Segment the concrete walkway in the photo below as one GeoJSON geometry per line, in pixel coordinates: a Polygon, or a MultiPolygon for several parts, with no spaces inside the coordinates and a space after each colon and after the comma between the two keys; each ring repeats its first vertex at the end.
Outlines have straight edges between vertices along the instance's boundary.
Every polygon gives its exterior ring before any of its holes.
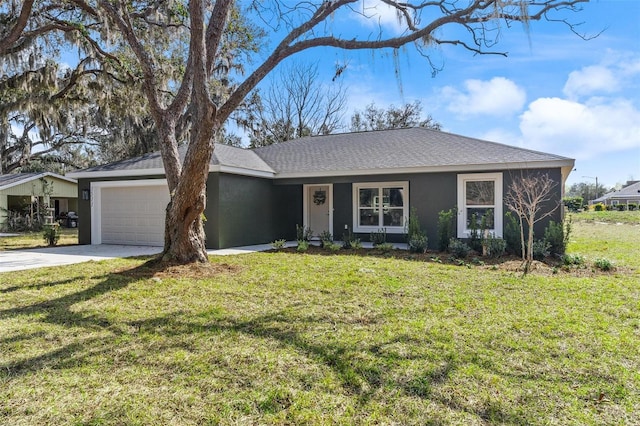
{"type": "MultiPolygon", "coordinates": [[[[77,245],[17,250],[0,251],[0,273],[53,266],[76,264],[92,260],[100,260],[138,256],[148,256],[160,253],[163,247],[116,245],[104,245],[77,245]]],[[[242,254],[268,250],[272,248],[270,244],[259,245],[207,251],[211,255],[229,255],[242,254]]]]}

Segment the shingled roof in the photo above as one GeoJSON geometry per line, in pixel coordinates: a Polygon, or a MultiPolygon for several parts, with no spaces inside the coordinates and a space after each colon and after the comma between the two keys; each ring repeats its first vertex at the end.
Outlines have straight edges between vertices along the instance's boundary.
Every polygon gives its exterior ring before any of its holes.
{"type": "Polygon", "coordinates": [[[76,180],[50,172],[31,172],[29,173],[20,173],[8,174],[0,175],[0,190],[2,190],[15,186],[37,179],[47,177],[53,177],[67,181],[72,183],[76,183],[76,180]]]}
{"type": "Polygon", "coordinates": [[[253,150],[280,175],[315,174],[359,174],[376,172],[447,171],[474,168],[480,169],[497,168],[522,168],[545,167],[552,163],[574,163],[569,158],[424,128],[407,128],[379,131],[349,133],[308,137],[253,150]]]}
{"type": "MultiPolygon", "coordinates": [[[[574,160],[560,156],[482,140],[424,128],[407,128],[379,131],[348,133],[308,137],[256,149],[237,148],[224,145],[216,145],[209,170],[279,178],[317,176],[433,172],[446,171],[537,168],[552,167],[572,167],[574,160]]],[[[83,177],[116,175],[147,175],[164,173],[160,153],[156,152],[132,159],[95,167],[70,174],[75,177],[83,177]]],[[[185,147],[180,150],[184,156],[185,147]]]]}
{"type": "MultiPolygon", "coordinates": [[[[270,176],[274,174],[274,170],[259,157],[250,150],[220,144],[216,144],[210,163],[210,170],[215,170],[251,174],[264,174],[270,176]]],[[[118,175],[122,176],[159,175],[164,174],[164,168],[160,152],[156,151],[142,156],[98,166],[71,173],[70,176],[81,177],[118,175]]],[[[182,160],[186,154],[187,146],[179,146],[179,154],[182,160]]]]}

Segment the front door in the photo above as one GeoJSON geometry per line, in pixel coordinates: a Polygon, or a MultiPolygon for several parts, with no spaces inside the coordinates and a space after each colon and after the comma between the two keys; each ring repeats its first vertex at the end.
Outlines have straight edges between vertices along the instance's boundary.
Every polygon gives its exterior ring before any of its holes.
{"type": "Polygon", "coordinates": [[[333,213],[332,202],[332,185],[326,184],[324,185],[305,185],[305,226],[310,228],[313,232],[314,236],[318,236],[324,232],[333,233],[332,220],[333,213]]]}

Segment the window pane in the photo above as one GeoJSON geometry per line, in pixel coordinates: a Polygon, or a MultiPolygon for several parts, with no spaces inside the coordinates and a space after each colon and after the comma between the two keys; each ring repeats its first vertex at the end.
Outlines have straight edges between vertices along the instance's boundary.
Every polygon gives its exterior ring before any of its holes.
{"type": "Polygon", "coordinates": [[[384,204],[386,208],[386,206],[397,207],[404,207],[403,196],[403,188],[383,188],[384,204]]]}
{"type": "Polygon", "coordinates": [[[392,208],[384,210],[383,216],[384,226],[397,227],[404,226],[404,222],[403,209],[401,208],[392,208]]]}
{"type": "Polygon", "coordinates": [[[359,220],[359,226],[379,226],[379,220],[377,212],[370,208],[366,208],[364,209],[360,209],[359,220]]]}
{"type": "Polygon", "coordinates": [[[495,188],[494,181],[466,181],[466,205],[495,205],[495,188]]]}
{"type": "Polygon", "coordinates": [[[477,226],[480,227],[483,216],[485,217],[485,222],[488,230],[494,229],[494,208],[467,208],[467,228],[470,228],[471,221],[475,213],[475,215],[477,226]]]}
{"type": "Polygon", "coordinates": [[[378,195],[378,188],[363,188],[359,190],[359,207],[374,207],[374,199],[377,203],[378,195]]]}

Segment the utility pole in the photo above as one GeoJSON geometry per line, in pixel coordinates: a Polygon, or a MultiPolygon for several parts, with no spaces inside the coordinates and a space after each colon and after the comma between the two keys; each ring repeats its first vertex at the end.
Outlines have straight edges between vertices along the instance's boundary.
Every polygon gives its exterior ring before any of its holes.
{"type": "MultiPolygon", "coordinates": [[[[581,176],[584,178],[595,179],[595,195],[594,199],[597,199],[599,196],[598,181],[598,177],[585,176],[581,176]]],[[[587,201],[589,201],[588,199],[587,201]]]]}

